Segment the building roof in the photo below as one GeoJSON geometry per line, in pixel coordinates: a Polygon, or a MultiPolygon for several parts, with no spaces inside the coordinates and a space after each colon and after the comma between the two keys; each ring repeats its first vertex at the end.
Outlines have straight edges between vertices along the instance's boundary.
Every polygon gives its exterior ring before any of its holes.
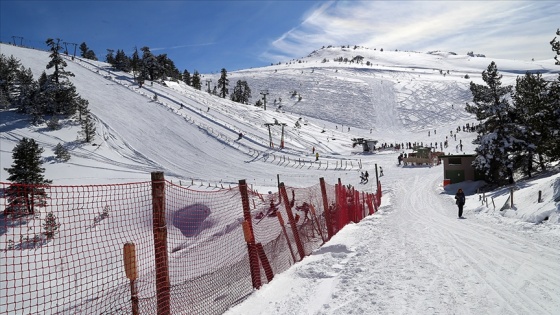
{"type": "Polygon", "coordinates": [[[464,157],[475,157],[478,155],[474,154],[459,154],[455,155],[449,154],[451,155],[441,155],[438,157],[443,158],[447,158],[464,157]]]}

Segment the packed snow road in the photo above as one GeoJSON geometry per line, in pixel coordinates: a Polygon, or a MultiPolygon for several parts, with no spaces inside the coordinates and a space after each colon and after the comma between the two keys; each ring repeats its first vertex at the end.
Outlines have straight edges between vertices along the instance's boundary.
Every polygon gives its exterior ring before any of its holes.
{"type": "Polygon", "coordinates": [[[483,220],[471,212],[465,220],[457,219],[457,211],[452,199],[441,189],[442,195],[435,194],[438,177],[433,175],[432,185],[425,185],[426,179],[416,175],[413,181],[398,181],[395,189],[397,195],[405,198],[395,200],[395,208],[400,210],[388,218],[387,227],[397,228],[400,244],[399,249],[405,251],[410,250],[413,256],[406,260],[413,263],[413,269],[403,269],[416,275],[420,292],[414,293],[406,305],[412,308],[404,312],[415,311],[433,313],[466,314],[483,312],[489,314],[551,314],[559,309],[560,301],[557,290],[560,286],[560,251],[558,245],[555,249],[542,246],[539,240],[530,238],[529,235],[517,233],[483,220]]]}
{"type": "MultiPolygon", "coordinates": [[[[545,233],[530,233],[510,224],[499,224],[490,216],[474,212],[472,207],[465,210],[466,219],[458,219],[453,197],[455,186],[445,192],[441,186],[441,168],[406,168],[388,167],[389,176],[382,177],[385,194],[381,211],[358,224],[347,226],[321,249],[255,293],[244,303],[230,310],[227,314],[473,314],[557,314],[560,309],[560,244],[549,239],[545,233]]],[[[477,195],[467,189],[467,199],[478,199],[477,195]]]]}

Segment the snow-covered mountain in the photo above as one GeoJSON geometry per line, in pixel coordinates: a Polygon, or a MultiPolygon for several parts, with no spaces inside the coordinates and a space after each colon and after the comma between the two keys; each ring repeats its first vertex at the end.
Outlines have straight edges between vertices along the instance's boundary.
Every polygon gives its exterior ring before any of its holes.
{"type": "MultiPolygon", "coordinates": [[[[163,171],[167,179],[175,181],[235,185],[243,178],[258,191],[265,192],[276,189],[277,177],[292,187],[308,187],[316,184],[321,176],[330,184],[340,180],[364,190],[372,190],[373,186],[359,184],[359,171],[368,170],[372,175],[376,165],[383,168],[383,207],[379,213],[343,230],[320,250],[251,296],[247,302],[231,310],[231,314],[346,314],[354,313],[411,314],[459,313],[524,314],[553,314],[560,311],[560,268],[560,231],[558,218],[559,176],[553,172],[528,183],[518,192],[514,209],[499,211],[480,203],[476,189],[481,183],[463,183],[442,188],[443,167],[397,167],[398,151],[387,149],[372,154],[352,145],[352,138],[376,139],[381,144],[415,142],[429,145],[439,143],[456,133],[445,153],[461,153],[457,145],[462,141],[464,153],[474,153],[474,133],[456,132],[456,128],[476,120],[464,110],[464,103],[472,100],[468,82],[482,83],[481,73],[494,60],[506,84],[514,84],[516,77],[528,71],[539,71],[552,81],[560,70],[553,59],[530,62],[473,57],[445,52],[428,53],[331,47],[317,50],[306,57],[266,67],[229,72],[230,92],[238,80],[246,80],[252,90],[251,104],[267,92],[267,110],[222,99],[205,92],[207,79],[212,87],[217,83],[220,74],[204,74],[202,91],[195,90],[180,82],[146,82],[140,89],[131,74],[113,71],[106,63],[67,58],[67,70],[75,74],[71,80],[96,117],[97,135],[92,144],[82,143],[77,137],[78,127],[68,120],[60,130],[50,131],[44,126],[31,126],[28,118],[12,111],[0,111],[0,181],[6,180],[13,147],[23,137],[33,138],[44,148],[45,176],[56,185],[74,185],[120,183],[149,180],[150,171],[163,171]],[[452,196],[459,185],[467,192],[466,220],[457,220],[452,196]],[[71,159],[65,163],[55,162],[52,149],[59,143],[69,144],[71,159]],[[544,202],[535,203],[537,190],[543,190],[544,202]],[[283,123],[285,136],[284,148],[279,148],[283,123]],[[313,148],[320,154],[319,162],[314,160],[313,148]],[[271,124],[272,148],[266,123],[271,124]]],[[[49,61],[47,52],[0,44],[0,52],[6,56],[13,55],[38,78],[49,61]]],[[[501,206],[506,203],[507,190],[489,192],[501,206]]]]}

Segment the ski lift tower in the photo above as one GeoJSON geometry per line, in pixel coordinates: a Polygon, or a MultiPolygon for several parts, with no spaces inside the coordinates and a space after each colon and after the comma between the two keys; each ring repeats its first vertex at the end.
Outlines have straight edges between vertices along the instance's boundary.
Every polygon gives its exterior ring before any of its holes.
{"type": "Polygon", "coordinates": [[[207,87],[208,88],[207,92],[210,94],[211,94],[210,83],[213,81],[210,79],[206,79],[207,87]]]}
{"type": "Polygon", "coordinates": [[[272,138],[271,130],[271,126],[278,125],[282,126],[281,127],[281,131],[280,148],[283,149],[284,147],[284,132],[285,126],[288,124],[284,123],[279,123],[275,118],[275,122],[273,123],[265,123],[264,125],[268,127],[269,135],[269,144],[272,149],[274,146],[272,138]]]}
{"type": "Polygon", "coordinates": [[[262,96],[263,94],[264,104],[264,110],[266,110],[266,97],[269,93],[268,89],[264,89],[266,90],[262,90],[260,93],[262,96]]]}

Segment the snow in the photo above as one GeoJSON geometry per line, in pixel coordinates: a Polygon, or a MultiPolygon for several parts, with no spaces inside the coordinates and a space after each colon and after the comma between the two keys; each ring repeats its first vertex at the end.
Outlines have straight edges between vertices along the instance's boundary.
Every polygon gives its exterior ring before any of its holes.
{"type": "MultiPolygon", "coordinates": [[[[252,103],[267,89],[267,110],[234,103],[173,82],[146,84],[141,88],[133,84],[132,75],[111,71],[105,63],[81,60],[69,61],[66,69],[76,75],[71,80],[96,117],[97,135],[93,146],[76,140],[78,127],[70,124],[56,131],[30,126],[26,118],[12,111],[0,111],[0,180],[5,182],[13,148],[21,137],[32,137],[44,148],[45,177],[57,185],[77,185],[140,182],[149,180],[150,171],[163,171],[172,182],[195,183],[192,188],[207,189],[206,184],[236,185],[241,178],[262,193],[276,189],[276,175],[290,187],[308,187],[317,184],[320,177],[333,184],[339,179],[364,191],[373,191],[373,185],[359,185],[359,171],[366,169],[373,177],[375,165],[383,167],[383,197],[380,211],[358,223],[348,225],[323,246],[230,309],[227,315],[244,314],[558,314],[560,309],[560,176],[556,170],[516,184],[511,205],[509,186],[478,195],[479,181],[443,186],[443,167],[397,166],[398,151],[387,149],[368,154],[352,146],[351,138],[359,137],[375,139],[381,143],[442,142],[458,127],[476,120],[464,110],[464,104],[472,98],[468,86],[470,80],[482,84],[481,75],[492,59],[439,53],[376,51],[363,48],[342,50],[336,47],[317,51],[297,62],[229,73],[230,91],[237,80],[246,80],[253,91],[252,103]],[[268,130],[264,125],[275,120],[286,124],[286,147],[279,150],[281,128],[275,125],[271,130],[275,147],[269,148],[268,130]],[[55,162],[52,149],[60,142],[70,144],[71,159],[65,163],[55,162]],[[465,219],[458,219],[453,195],[460,186],[466,192],[465,219]],[[364,65],[331,61],[340,56],[351,58],[357,55],[364,56],[364,65]],[[312,146],[321,154],[319,162],[314,161],[312,146]],[[302,97],[301,101],[290,96],[295,89],[302,97]],[[293,127],[297,120],[303,125],[299,130],[293,127]],[[239,132],[245,135],[240,141],[236,139],[239,132]],[[542,191],[542,201],[538,202],[538,191],[542,191]],[[444,77],[439,70],[451,72],[444,77]]],[[[559,70],[552,59],[532,62],[495,60],[505,84],[514,84],[516,77],[530,70],[540,70],[545,77],[555,78],[559,70]]],[[[0,44],[0,53],[15,56],[38,77],[48,62],[48,53],[0,44]]],[[[447,154],[473,153],[475,133],[458,132],[456,141],[451,137],[447,154]],[[464,152],[455,148],[462,139],[464,152]]],[[[184,233],[199,233],[198,227],[185,227],[184,233]]],[[[54,282],[48,285],[70,287],[75,284],[54,282]]],[[[203,76],[215,84],[219,75],[203,76]]],[[[0,243],[7,244],[7,233],[0,236],[0,243]]],[[[138,218],[133,224],[143,225],[146,219],[138,218]]],[[[48,271],[37,268],[37,274],[48,271]]],[[[82,283],[95,284],[94,279],[82,283]]]]}

